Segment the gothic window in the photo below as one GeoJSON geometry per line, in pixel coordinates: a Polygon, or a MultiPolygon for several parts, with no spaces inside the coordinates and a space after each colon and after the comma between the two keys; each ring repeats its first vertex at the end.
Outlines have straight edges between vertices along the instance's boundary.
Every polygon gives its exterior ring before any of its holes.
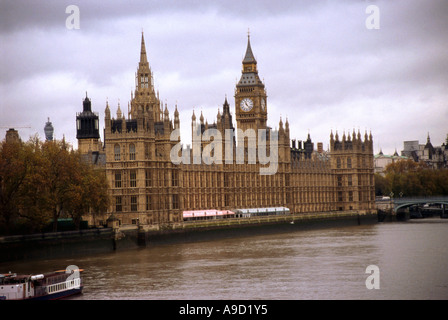
{"type": "Polygon", "coordinates": [[[178,209],[179,207],[179,198],[177,194],[173,194],[175,195],[172,195],[172,205],[173,209],[178,209]]]}
{"type": "Polygon", "coordinates": [[[116,198],[115,196],[115,208],[116,212],[121,212],[122,210],[122,198],[121,196],[117,196],[116,198]]]}
{"type": "Polygon", "coordinates": [[[146,187],[151,187],[152,185],[151,172],[148,168],[145,172],[145,183],[146,187]]]}
{"type": "Polygon", "coordinates": [[[347,168],[351,168],[352,166],[351,159],[349,156],[347,159],[347,168]]]}
{"type": "Polygon", "coordinates": [[[130,144],[129,147],[129,154],[130,160],[135,160],[135,146],[134,144],[130,144]]]}
{"type": "Polygon", "coordinates": [[[167,187],[169,186],[168,173],[169,172],[164,172],[162,173],[163,175],[163,186],[167,187]]]}
{"type": "Polygon", "coordinates": [[[146,210],[151,210],[151,195],[146,195],[146,210]]]}
{"type": "Polygon", "coordinates": [[[137,171],[134,170],[130,171],[130,187],[136,187],[136,172],[137,171]]]}
{"type": "Polygon", "coordinates": [[[131,196],[131,211],[137,211],[137,196],[131,196]]]}
{"type": "Polygon", "coordinates": [[[115,188],[120,188],[122,187],[121,178],[121,174],[120,172],[116,172],[115,175],[115,188]]]}
{"type": "Polygon", "coordinates": [[[169,200],[169,196],[165,196],[165,209],[170,209],[169,200]]]}
{"type": "Polygon", "coordinates": [[[340,176],[337,176],[337,180],[338,186],[342,186],[342,176],[338,175],[340,176]]]}
{"type": "Polygon", "coordinates": [[[348,177],[348,186],[352,186],[352,177],[350,174],[348,177]]]}
{"type": "Polygon", "coordinates": [[[341,159],[339,158],[337,158],[337,168],[341,168],[341,159]]]}
{"type": "Polygon", "coordinates": [[[178,172],[174,171],[172,173],[172,186],[177,186],[179,185],[178,176],[178,172]]]}
{"type": "Polygon", "coordinates": [[[120,159],[120,147],[117,143],[114,147],[114,157],[115,161],[119,161],[120,159]]]}
{"type": "Polygon", "coordinates": [[[149,159],[150,158],[149,149],[149,144],[147,143],[145,143],[145,159],[149,159]]]}

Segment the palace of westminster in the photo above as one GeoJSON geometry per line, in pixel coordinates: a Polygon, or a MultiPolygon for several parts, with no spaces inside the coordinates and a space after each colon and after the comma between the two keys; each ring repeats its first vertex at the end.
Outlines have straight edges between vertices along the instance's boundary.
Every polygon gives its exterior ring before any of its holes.
{"type": "MultiPolygon", "coordinates": [[[[183,211],[212,209],[221,210],[234,210],[240,208],[288,207],[291,213],[324,212],[354,210],[361,212],[374,211],[374,162],[372,136],[353,132],[341,136],[330,134],[330,151],[324,152],[320,143],[317,152],[309,135],[305,141],[291,140],[288,119],[284,124],[280,118],[278,129],[274,131],[267,126],[268,110],[267,96],[264,83],[259,79],[257,63],[252,51],[249,36],[246,51],[243,61],[241,77],[235,88],[235,129],[231,108],[226,98],[212,125],[201,114],[198,120],[193,112],[191,123],[192,137],[198,132],[204,134],[212,129],[225,138],[227,132],[248,132],[251,128],[255,133],[265,131],[265,146],[274,137],[278,137],[277,142],[275,174],[261,174],[260,169],[270,165],[258,160],[248,162],[248,148],[254,148],[249,137],[244,140],[245,157],[243,162],[218,161],[207,165],[204,160],[194,161],[194,149],[180,147],[188,161],[173,163],[171,153],[180,142],[171,138],[172,133],[180,127],[179,113],[176,105],[172,119],[167,106],[163,106],[154,88],[154,80],[147,58],[144,38],[142,33],[140,59],[136,76],[136,88],[132,94],[127,119],[118,104],[115,117],[111,116],[111,109],[107,101],[105,106],[104,145],[100,140],[98,114],[92,111],[90,98],[86,97],[83,103],[83,111],[77,114],[77,130],[78,148],[88,162],[101,163],[105,166],[111,200],[108,216],[112,214],[123,224],[139,223],[149,225],[183,222],[183,211]]],[[[214,146],[221,144],[219,150],[235,159],[236,148],[235,136],[230,146],[221,139],[213,140],[214,146]]],[[[204,151],[211,142],[203,139],[199,143],[200,151],[204,151]]],[[[257,133],[255,148],[259,147],[260,138],[257,133]]]]}

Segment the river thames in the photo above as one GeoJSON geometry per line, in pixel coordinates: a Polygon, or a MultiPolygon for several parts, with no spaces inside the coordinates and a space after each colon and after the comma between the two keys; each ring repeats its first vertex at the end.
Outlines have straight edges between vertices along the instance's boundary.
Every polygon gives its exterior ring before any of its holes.
{"type": "Polygon", "coordinates": [[[76,265],[83,269],[84,290],[82,294],[71,299],[96,300],[102,299],[215,300],[273,300],[338,299],[348,300],[431,299],[448,299],[448,219],[428,218],[401,222],[391,222],[357,226],[337,227],[233,238],[187,243],[169,244],[66,259],[53,259],[0,263],[0,272],[37,273],[63,269],[69,265],[76,265]],[[374,282],[379,288],[368,289],[365,282],[371,274],[366,272],[366,268],[372,265],[378,267],[374,282]]]}

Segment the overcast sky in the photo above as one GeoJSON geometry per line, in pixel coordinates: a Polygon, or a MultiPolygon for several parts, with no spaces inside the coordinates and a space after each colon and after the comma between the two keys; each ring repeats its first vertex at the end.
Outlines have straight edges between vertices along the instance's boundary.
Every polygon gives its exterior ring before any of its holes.
{"type": "Polygon", "coordinates": [[[199,1],[177,0],[152,1],[10,0],[0,0],[0,114],[1,140],[9,127],[16,127],[24,141],[36,133],[44,140],[44,127],[48,116],[54,127],[56,139],[66,138],[77,148],[75,120],[87,91],[92,101],[92,109],[100,114],[101,136],[103,140],[104,112],[107,99],[114,115],[119,101],[125,111],[135,85],[134,79],[139,59],[141,32],[144,31],[148,59],[154,75],[155,87],[172,115],[177,102],[180,117],[183,143],[191,143],[191,117],[193,108],[197,116],[202,112],[209,123],[215,121],[217,112],[227,96],[234,115],[234,87],[241,74],[241,63],[246,49],[248,29],[260,76],[265,81],[268,97],[268,125],[276,129],[280,118],[289,120],[292,139],[305,140],[309,132],[314,143],[321,142],[327,150],[331,130],[340,134],[350,131],[372,132],[376,154],[381,147],[384,153],[401,152],[404,140],[418,140],[425,143],[429,131],[432,144],[439,147],[446,140],[448,130],[448,2],[444,0],[397,0],[377,1],[355,0],[325,1],[321,0],[299,1],[248,0],[199,1]],[[80,29],[68,29],[65,23],[70,14],[65,12],[68,5],[76,5],[80,11],[80,29]],[[372,14],[365,11],[370,4],[379,8],[379,29],[368,29],[365,22],[372,14]]]}

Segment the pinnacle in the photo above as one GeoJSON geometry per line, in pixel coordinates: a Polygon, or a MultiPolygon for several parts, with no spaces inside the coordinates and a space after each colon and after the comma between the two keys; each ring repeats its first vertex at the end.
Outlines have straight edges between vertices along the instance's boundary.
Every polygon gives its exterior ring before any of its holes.
{"type": "Polygon", "coordinates": [[[256,63],[256,61],[251,48],[250,41],[250,35],[248,35],[248,40],[246,52],[245,56],[243,60],[243,63],[256,63]]]}
{"type": "Polygon", "coordinates": [[[144,39],[143,30],[142,32],[141,45],[140,62],[141,63],[147,63],[147,59],[145,43],[144,39]]]}

